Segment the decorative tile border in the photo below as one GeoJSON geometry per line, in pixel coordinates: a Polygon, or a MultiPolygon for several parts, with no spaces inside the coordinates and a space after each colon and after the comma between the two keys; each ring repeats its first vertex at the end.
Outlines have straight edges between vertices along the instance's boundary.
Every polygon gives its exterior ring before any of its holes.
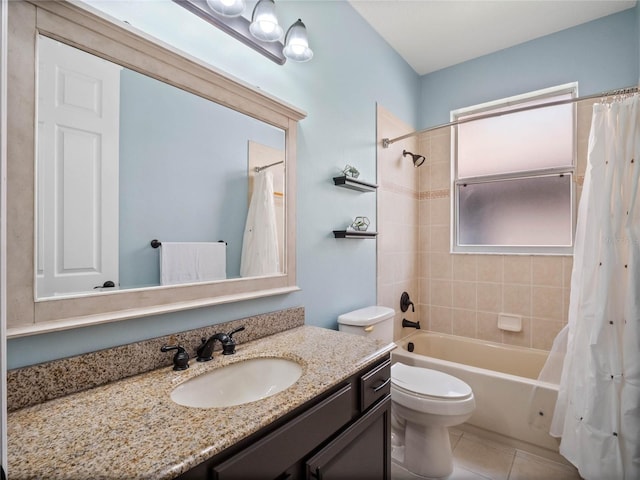
{"type": "Polygon", "coordinates": [[[424,191],[419,193],[419,200],[427,200],[443,198],[450,198],[450,189],[441,189],[443,190],[424,191]]]}
{"type": "Polygon", "coordinates": [[[208,337],[218,332],[228,332],[243,325],[247,329],[233,336],[239,344],[258,339],[303,325],[305,316],[304,307],[296,307],[254,316],[156,338],[27,367],[7,371],[7,411],[12,411],[29,406],[163,367],[171,365],[173,354],[160,352],[160,346],[180,344],[186,348],[191,358],[195,358],[195,351],[202,337],[208,337]]]}

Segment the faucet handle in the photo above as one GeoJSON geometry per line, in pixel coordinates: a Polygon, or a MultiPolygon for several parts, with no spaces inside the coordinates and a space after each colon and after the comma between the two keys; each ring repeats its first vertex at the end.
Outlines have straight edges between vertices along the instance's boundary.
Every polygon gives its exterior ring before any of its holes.
{"type": "Polygon", "coordinates": [[[241,326],[227,334],[227,340],[222,343],[223,351],[223,355],[230,355],[235,353],[236,341],[232,338],[234,334],[245,330],[245,326],[241,326]]]}
{"type": "Polygon", "coordinates": [[[188,363],[189,359],[189,356],[185,349],[180,345],[171,346],[165,345],[161,347],[161,352],[166,352],[174,350],[178,350],[177,351],[173,358],[173,370],[185,370],[190,367],[188,363]]]}
{"type": "Polygon", "coordinates": [[[235,329],[229,333],[228,334],[229,337],[231,338],[234,334],[245,330],[245,326],[241,326],[241,327],[235,329]]]}

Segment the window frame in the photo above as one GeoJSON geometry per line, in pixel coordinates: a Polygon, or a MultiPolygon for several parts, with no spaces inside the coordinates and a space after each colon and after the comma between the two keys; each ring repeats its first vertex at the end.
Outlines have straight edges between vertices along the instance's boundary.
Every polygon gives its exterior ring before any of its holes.
{"type": "MultiPolygon", "coordinates": [[[[450,248],[451,254],[482,254],[551,255],[572,255],[575,237],[576,213],[577,209],[575,180],[577,159],[577,104],[572,102],[572,147],[573,153],[570,166],[524,170],[500,174],[483,175],[461,179],[458,176],[458,128],[456,124],[451,127],[451,178],[450,182],[451,212],[450,248]],[[461,245],[459,241],[459,186],[465,184],[480,184],[517,179],[546,177],[552,175],[570,175],[571,242],[568,246],[552,245],[513,246],[505,245],[461,245]]],[[[572,99],[578,98],[578,82],[572,82],[480,104],[450,111],[450,122],[455,122],[463,116],[487,114],[500,109],[517,109],[524,103],[542,99],[550,99],[555,96],[570,94],[572,99]]]]}

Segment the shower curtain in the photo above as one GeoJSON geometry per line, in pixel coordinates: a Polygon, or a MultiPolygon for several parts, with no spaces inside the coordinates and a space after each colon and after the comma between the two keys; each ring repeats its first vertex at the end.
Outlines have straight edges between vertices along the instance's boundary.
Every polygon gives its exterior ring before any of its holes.
{"type": "Polygon", "coordinates": [[[274,198],[273,176],[271,172],[266,169],[255,174],[253,192],[249,206],[242,247],[240,273],[241,277],[262,276],[280,272],[277,226],[274,198]]]}
{"type": "Polygon", "coordinates": [[[587,169],[578,214],[568,324],[567,351],[562,371],[559,393],[551,429],[551,435],[561,436],[560,453],[573,463],[585,479],[613,479],[628,480],[640,478],[640,200],[638,193],[640,158],[640,112],[639,99],[637,95],[594,105],[589,144],[587,169]]]}

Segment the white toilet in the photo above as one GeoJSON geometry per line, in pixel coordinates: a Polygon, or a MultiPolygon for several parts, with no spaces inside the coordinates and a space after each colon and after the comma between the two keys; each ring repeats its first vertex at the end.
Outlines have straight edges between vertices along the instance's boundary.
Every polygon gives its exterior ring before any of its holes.
{"type": "MultiPolygon", "coordinates": [[[[458,378],[439,371],[394,362],[391,371],[392,429],[392,460],[411,472],[426,478],[445,478],[453,472],[453,461],[449,438],[448,427],[458,425],[470,418],[475,408],[475,401],[471,387],[458,378]]],[[[393,318],[395,313],[393,309],[379,306],[371,306],[338,316],[339,330],[391,342],[393,341],[393,318]]]]}

